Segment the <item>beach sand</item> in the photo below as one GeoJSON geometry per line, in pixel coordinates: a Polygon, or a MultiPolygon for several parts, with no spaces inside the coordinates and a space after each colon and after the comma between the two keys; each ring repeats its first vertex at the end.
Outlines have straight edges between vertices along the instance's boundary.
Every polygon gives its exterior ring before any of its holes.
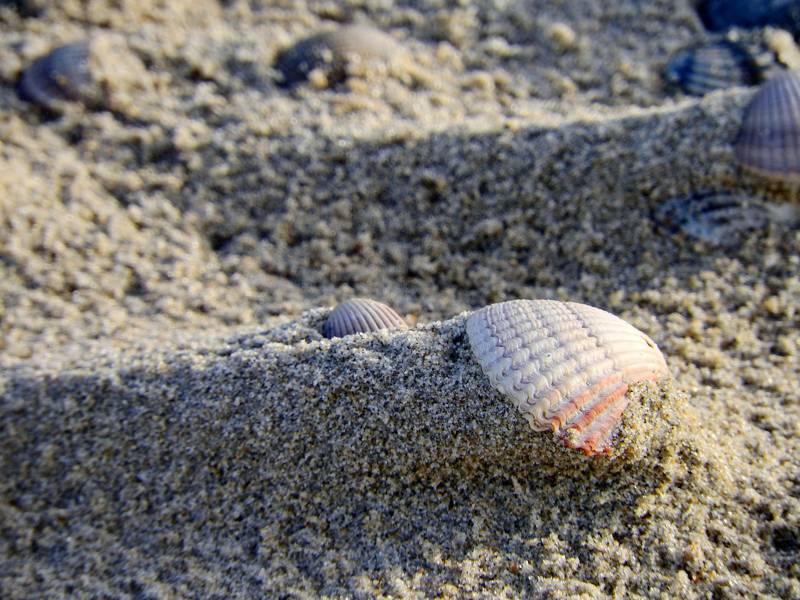
{"type": "Polygon", "coordinates": [[[689,0],[443,2],[71,1],[41,4],[37,16],[22,16],[8,3],[0,4],[0,585],[3,597],[283,597],[800,598],[800,231],[792,221],[771,223],[724,247],[665,230],[654,216],[665,201],[710,191],[745,193],[782,209],[798,205],[792,188],[741,171],[732,150],[752,89],[737,88],[694,99],[667,88],[660,76],[672,51],[709,39],[689,0]],[[611,457],[583,457],[530,428],[509,401],[492,388],[472,355],[463,325],[468,310],[515,298],[549,298],[586,303],[613,312],[649,335],[664,352],[673,379],[635,386],[611,457]],[[389,66],[361,71],[329,89],[320,78],[287,91],[276,83],[275,58],[299,39],[352,21],[372,23],[391,34],[406,52],[389,66]],[[18,97],[15,81],[31,61],[59,44],[89,38],[100,45],[109,101],[106,109],[47,114],[18,97]],[[319,333],[331,306],[354,296],[374,297],[396,308],[412,329],[328,340],[319,333]]]}

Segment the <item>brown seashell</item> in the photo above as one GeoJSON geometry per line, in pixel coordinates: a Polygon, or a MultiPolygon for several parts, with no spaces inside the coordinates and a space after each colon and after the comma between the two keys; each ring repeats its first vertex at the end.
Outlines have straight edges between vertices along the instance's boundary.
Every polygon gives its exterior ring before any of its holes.
{"type": "Polygon", "coordinates": [[[278,56],[275,66],[282,76],[281,84],[285,87],[291,87],[307,80],[312,71],[319,70],[325,73],[329,86],[346,80],[348,65],[354,61],[370,61],[375,60],[388,61],[397,55],[402,54],[402,47],[389,35],[371,26],[363,24],[353,24],[343,26],[336,30],[319,34],[301,41],[278,56]]]}
{"type": "Polygon", "coordinates": [[[587,455],[609,454],[611,439],[628,401],[626,394],[630,384],[645,380],[656,380],[669,374],[661,352],[649,337],[621,319],[603,310],[582,304],[549,300],[516,300],[487,306],[468,317],[466,328],[472,349],[484,372],[496,388],[511,399],[534,430],[553,430],[567,447],[579,449],[587,455]]]}
{"type": "Polygon", "coordinates": [[[19,83],[20,94],[26,99],[50,111],[59,112],[70,102],[82,102],[86,104],[95,104],[100,96],[100,91],[92,74],[90,62],[91,57],[90,44],[84,40],[56,48],[46,55],[35,60],[24,72],[19,83]]]}
{"type": "Polygon", "coordinates": [[[323,326],[323,335],[328,338],[342,337],[358,333],[372,332],[384,329],[407,329],[407,324],[392,308],[375,300],[360,298],[354,298],[339,305],[331,312],[323,326]]]}
{"type": "Polygon", "coordinates": [[[735,157],[744,168],[767,177],[788,181],[800,181],[800,71],[788,71],[777,76],[764,84],[749,104],[745,112],[741,129],[735,147],[735,157]]]}

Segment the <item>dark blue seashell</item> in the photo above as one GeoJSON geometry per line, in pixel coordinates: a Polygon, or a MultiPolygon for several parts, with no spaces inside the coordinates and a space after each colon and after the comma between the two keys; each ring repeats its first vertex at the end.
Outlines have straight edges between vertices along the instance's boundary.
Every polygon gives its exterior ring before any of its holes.
{"type": "Polygon", "coordinates": [[[760,82],[760,71],[750,54],[743,46],[729,41],[720,41],[684,49],[676,53],[669,62],[666,69],[665,78],[671,83],[679,87],[685,92],[692,95],[701,96],[717,90],[740,86],[751,86],[760,82]]]}
{"type": "Polygon", "coordinates": [[[706,27],[712,31],[723,31],[732,27],[751,28],[770,25],[784,28],[796,33],[800,24],[800,0],[703,0],[698,8],[699,14],[706,27]]]}
{"type": "Polygon", "coordinates": [[[741,128],[734,150],[737,161],[748,170],[766,177],[787,181],[800,181],[800,71],[788,71],[777,76],[765,83],[746,108],[741,128]]]}
{"type": "Polygon", "coordinates": [[[46,0],[0,0],[0,6],[7,4],[13,5],[22,16],[29,17],[38,16],[43,10],[46,4],[46,0]]]}
{"type": "Polygon", "coordinates": [[[80,101],[89,104],[95,102],[98,97],[98,88],[90,70],[90,47],[88,42],[82,41],[58,47],[46,55],[34,61],[23,74],[19,86],[20,93],[24,98],[49,110],[57,112],[63,108],[64,103],[80,101]]]}
{"type": "Polygon", "coordinates": [[[740,243],[747,234],[753,231],[765,229],[779,218],[780,211],[773,208],[770,204],[746,194],[725,192],[709,192],[685,198],[677,198],[666,201],[654,211],[654,220],[659,228],[669,234],[680,234],[691,240],[703,242],[711,246],[722,247],[733,247],[740,243]]]}

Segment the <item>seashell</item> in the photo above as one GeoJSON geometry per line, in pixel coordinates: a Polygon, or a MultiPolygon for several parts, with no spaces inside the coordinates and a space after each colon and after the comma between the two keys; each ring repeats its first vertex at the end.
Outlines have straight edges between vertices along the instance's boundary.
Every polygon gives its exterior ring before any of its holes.
{"type": "Polygon", "coordinates": [[[37,16],[46,8],[46,0],[0,0],[0,6],[7,4],[12,4],[23,17],[32,17],[37,16]]]}
{"type": "Polygon", "coordinates": [[[685,92],[692,95],[701,96],[716,90],[740,86],[751,86],[760,82],[760,72],[755,62],[744,46],[725,40],[679,50],[670,60],[666,69],[665,78],[671,83],[678,86],[685,92]]]}
{"type": "Polygon", "coordinates": [[[516,300],[490,305],[472,314],[467,320],[466,329],[474,355],[494,387],[509,397],[534,430],[553,430],[567,447],[579,449],[587,455],[609,454],[611,438],[628,402],[626,395],[630,384],[645,380],[656,380],[668,374],[665,360],[653,341],[628,323],[603,310],[582,304],[549,300],[516,300]]]}
{"type": "Polygon", "coordinates": [[[788,71],[773,78],[763,85],[745,110],[743,121],[735,147],[735,157],[744,168],[767,177],[786,180],[797,180],[800,175],[800,71],[788,71]]]}
{"type": "Polygon", "coordinates": [[[325,75],[328,85],[340,83],[346,79],[349,66],[352,62],[387,61],[402,53],[402,47],[389,35],[371,26],[362,24],[353,24],[343,26],[336,30],[319,34],[301,41],[278,56],[275,66],[282,76],[281,86],[291,87],[308,79],[312,71],[319,70],[325,75]]]}
{"type": "Polygon", "coordinates": [[[392,308],[375,300],[360,298],[355,298],[340,304],[331,312],[323,326],[323,335],[328,338],[343,337],[358,333],[372,332],[384,329],[407,329],[407,324],[392,308]]]}
{"type": "Polygon", "coordinates": [[[727,30],[732,27],[751,28],[767,26],[777,26],[797,33],[800,22],[800,3],[796,0],[703,0],[698,7],[699,16],[708,30],[715,31],[727,30]]]}
{"type": "Polygon", "coordinates": [[[60,112],[68,102],[80,101],[90,105],[99,100],[99,89],[92,75],[90,67],[90,44],[84,40],[58,47],[46,55],[36,60],[24,71],[19,84],[20,93],[26,99],[54,112],[60,112]]]}
{"type": "Polygon", "coordinates": [[[793,207],[788,204],[784,206],[772,204],[742,193],[718,192],[707,192],[695,196],[671,199],[660,205],[654,213],[654,219],[659,228],[670,234],[681,234],[690,239],[705,243],[711,246],[730,248],[739,245],[748,234],[754,231],[766,229],[772,224],[783,224],[792,222],[797,218],[792,215],[793,207]]]}

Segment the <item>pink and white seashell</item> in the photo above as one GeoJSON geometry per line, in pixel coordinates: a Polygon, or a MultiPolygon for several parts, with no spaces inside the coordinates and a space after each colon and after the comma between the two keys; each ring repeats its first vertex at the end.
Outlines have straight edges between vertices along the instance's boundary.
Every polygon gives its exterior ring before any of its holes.
{"type": "Polygon", "coordinates": [[[516,300],[490,305],[477,311],[468,318],[466,327],[471,346],[479,364],[494,386],[510,398],[534,430],[553,430],[567,447],[578,449],[587,455],[610,454],[612,437],[628,403],[628,385],[645,380],[657,380],[669,374],[666,363],[656,345],[649,337],[621,319],[603,310],[582,304],[549,300],[516,300]]]}

